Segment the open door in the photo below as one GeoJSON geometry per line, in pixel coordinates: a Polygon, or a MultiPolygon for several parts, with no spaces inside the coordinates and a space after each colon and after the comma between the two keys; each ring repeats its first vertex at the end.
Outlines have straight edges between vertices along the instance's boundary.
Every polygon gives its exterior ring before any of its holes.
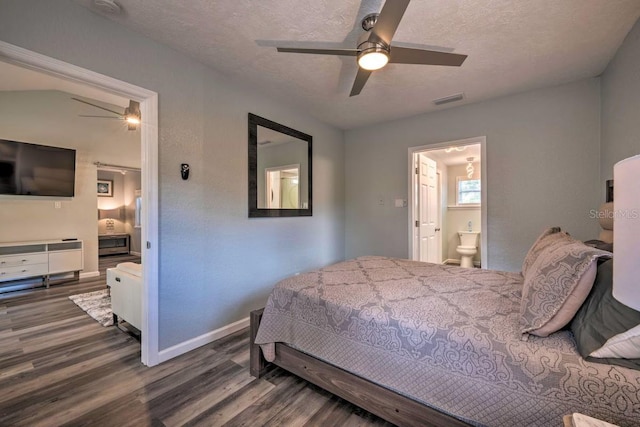
{"type": "Polygon", "coordinates": [[[438,222],[438,184],[436,162],[420,152],[418,156],[418,213],[417,217],[418,235],[419,260],[434,263],[440,263],[443,261],[439,257],[439,236],[440,228],[438,222]]]}

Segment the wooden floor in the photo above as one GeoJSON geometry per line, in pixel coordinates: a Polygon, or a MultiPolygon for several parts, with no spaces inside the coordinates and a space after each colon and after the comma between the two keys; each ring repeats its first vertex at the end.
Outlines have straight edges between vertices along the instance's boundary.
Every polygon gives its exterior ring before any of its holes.
{"type": "Polygon", "coordinates": [[[351,426],[390,425],[382,420],[278,368],[259,381],[249,375],[249,342],[247,329],[152,368],[147,368],[140,363],[140,343],[115,327],[102,327],[69,300],[67,296],[105,288],[105,269],[132,258],[124,255],[100,258],[100,277],[37,289],[0,294],[0,426],[180,426],[184,425],[221,426],[351,426]]]}

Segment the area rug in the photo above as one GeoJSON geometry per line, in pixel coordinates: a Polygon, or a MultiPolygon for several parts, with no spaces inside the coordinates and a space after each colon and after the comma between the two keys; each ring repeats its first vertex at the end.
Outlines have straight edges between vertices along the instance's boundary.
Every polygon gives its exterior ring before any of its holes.
{"type": "Polygon", "coordinates": [[[113,320],[110,295],[108,295],[107,289],[81,294],[69,296],[69,299],[77,305],[91,317],[103,326],[113,326],[113,320]]]}

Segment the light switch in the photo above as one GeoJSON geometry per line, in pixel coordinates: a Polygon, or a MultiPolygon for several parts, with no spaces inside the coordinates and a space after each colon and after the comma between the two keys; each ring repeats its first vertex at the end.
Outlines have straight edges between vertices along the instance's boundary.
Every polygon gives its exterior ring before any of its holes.
{"type": "Polygon", "coordinates": [[[403,199],[395,199],[395,207],[401,208],[403,207],[407,207],[407,201],[403,199]]]}
{"type": "Polygon", "coordinates": [[[56,209],[60,209],[61,207],[61,202],[59,201],[55,201],[54,204],[54,208],[56,209]]]}

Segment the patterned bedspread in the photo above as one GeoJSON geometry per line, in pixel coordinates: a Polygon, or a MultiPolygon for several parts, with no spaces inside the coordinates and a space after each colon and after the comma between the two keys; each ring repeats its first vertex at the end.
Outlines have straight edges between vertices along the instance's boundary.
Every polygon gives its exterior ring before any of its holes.
{"type": "Polygon", "coordinates": [[[525,342],[518,330],[519,305],[523,278],[520,274],[478,269],[469,269],[381,257],[361,257],[283,280],[274,287],[266,306],[255,343],[261,344],[266,358],[273,360],[274,342],[284,342],[302,351],[472,424],[492,426],[561,426],[563,415],[579,412],[624,426],[640,425],[640,372],[624,368],[586,362],[577,353],[571,331],[562,331],[545,338],[531,337],[525,342]]]}

